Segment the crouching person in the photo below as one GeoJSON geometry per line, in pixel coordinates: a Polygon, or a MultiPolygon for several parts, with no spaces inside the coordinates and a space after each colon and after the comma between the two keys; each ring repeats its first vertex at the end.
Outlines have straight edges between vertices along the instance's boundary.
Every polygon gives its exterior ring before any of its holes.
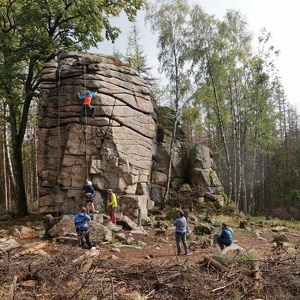
{"type": "Polygon", "coordinates": [[[231,230],[228,227],[226,223],[222,223],[222,229],[221,233],[219,233],[215,234],[215,237],[214,244],[218,244],[221,250],[223,250],[226,246],[230,246],[232,243],[233,239],[231,230]]]}
{"type": "Polygon", "coordinates": [[[88,224],[88,223],[91,219],[91,218],[87,213],[87,209],[84,207],[82,207],[80,212],[75,215],[74,222],[78,236],[78,245],[79,247],[83,247],[83,237],[84,237],[87,243],[89,249],[93,248],[92,247],[92,243],[90,239],[88,224]]]}

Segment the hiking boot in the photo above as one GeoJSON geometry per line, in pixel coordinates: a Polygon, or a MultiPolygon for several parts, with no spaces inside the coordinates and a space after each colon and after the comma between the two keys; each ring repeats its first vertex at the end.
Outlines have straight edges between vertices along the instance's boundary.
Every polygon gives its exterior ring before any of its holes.
{"type": "Polygon", "coordinates": [[[183,255],[187,256],[191,256],[192,254],[193,253],[187,252],[183,255]]]}

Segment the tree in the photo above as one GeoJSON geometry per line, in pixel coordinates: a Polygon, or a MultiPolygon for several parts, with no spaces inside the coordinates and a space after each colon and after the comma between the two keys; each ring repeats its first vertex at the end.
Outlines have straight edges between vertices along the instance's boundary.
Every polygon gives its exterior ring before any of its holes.
{"type": "Polygon", "coordinates": [[[226,181],[229,187],[229,199],[232,195],[233,183],[233,179],[232,164],[230,152],[230,144],[229,137],[235,137],[234,133],[229,135],[229,128],[236,130],[235,123],[230,127],[231,119],[234,123],[237,106],[233,105],[233,100],[238,101],[235,97],[234,93],[238,87],[239,77],[237,65],[242,63],[242,44],[244,48],[243,56],[247,55],[246,51],[249,47],[247,41],[249,38],[244,32],[244,20],[240,19],[238,14],[231,12],[226,13],[225,21],[221,22],[205,13],[200,6],[196,5],[193,10],[186,42],[189,46],[190,60],[191,58],[196,84],[201,87],[196,95],[206,100],[207,116],[214,119],[213,123],[217,126],[214,134],[221,141],[217,143],[223,151],[219,151],[220,155],[222,152],[227,172],[226,181]]]}
{"type": "Polygon", "coordinates": [[[192,116],[192,125],[205,130],[210,146],[218,158],[219,170],[227,170],[221,172],[221,180],[227,191],[229,198],[235,200],[238,207],[247,212],[253,210],[254,204],[253,195],[257,185],[257,178],[258,174],[262,184],[265,170],[261,160],[268,151],[272,151],[276,145],[276,123],[279,117],[276,111],[276,100],[273,96],[274,77],[275,71],[272,55],[277,54],[273,47],[267,47],[268,35],[260,38],[261,45],[264,51],[254,54],[251,35],[246,26],[247,22],[240,13],[229,10],[222,21],[205,13],[200,6],[196,5],[192,10],[185,37],[187,52],[192,65],[191,74],[194,78],[197,89],[192,98],[193,104],[185,108],[185,112],[188,116],[192,116]],[[196,121],[201,118],[202,126],[196,121]],[[197,118],[197,108],[199,113],[197,118]]]}
{"type": "Polygon", "coordinates": [[[103,32],[106,39],[115,40],[120,32],[119,28],[111,26],[109,18],[119,16],[122,11],[126,13],[130,21],[134,21],[137,11],[143,8],[145,4],[145,0],[111,1],[89,0],[59,0],[55,1],[33,0],[3,0],[0,9],[0,73],[1,91],[9,110],[9,121],[11,129],[11,135],[14,163],[14,174],[16,181],[15,192],[18,214],[23,215],[27,214],[27,202],[24,181],[22,159],[22,147],[28,119],[28,115],[32,100],[38,96],[40,73],[43,64],[68,51],[85,51],[95,46],[104,39],[103,32]]]}
{"type": "Polygon", "coordinates": [[[158,43],[157,43],[159,50],[158,58],[161,65],[160,69],[165,74],[168,79],[168,85],[170,96],[172,99],[175,117],[169,152],[169,159],[167,179],[167,184],[163,200],[161,207],[163,208],[167,200],[170,184],[173,153],[173,146],[176,136],[176,131],[179,119],[181,102],[184,100],[187,90],[189,81],[186,75],[185,46],[183,42],[185,34],[185,21],[189,13],[189,7],[186,1],[182,0],[171,1],[165,0],[160,2],[160,6],[150,6],[147,12],[146,19],[150,21],[152,30],[158,34],[158,43]]]}
{"type": "Polygon", "coordinates": [[[147,63],[145,54],[140,43],[141,36],[140,38],[140,31],[136,23],[135,22],[132,26],[131,31],[129,34],[127,48],[126,58],[132,68],[133,68],[140,74],[147,73],[147,69],[146,67],[147,63]]]}

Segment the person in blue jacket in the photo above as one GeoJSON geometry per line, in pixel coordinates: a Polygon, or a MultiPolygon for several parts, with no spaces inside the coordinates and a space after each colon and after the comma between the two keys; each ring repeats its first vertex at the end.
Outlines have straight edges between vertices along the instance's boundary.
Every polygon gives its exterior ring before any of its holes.
{"type": "Polygon", "coordinates": [[[173,222],[173,225],[175,225],[175,236],[177,251],[177,255],[180,255],[181,253],[181,243],[182,241],[185,251],[185,255],[190,255],[189,249],[186,238],[186,228],[187,222],[185,217],[183,211],[180,211],[179,210],[177,219],[173,222]]]}
{"type": "MultiPolygon", "coordinates": [[[[81,207],[81,212],[77,213],[74,218],[74,222],[76,229],[77,234],[80,235],[84,236],[87,243],[89,249],[92,249],[92,243],[90,239],[88,224],[88,223],[91,219],[91,218],[87,213],[87,211],[85,207],[81,207]]],[[[78,246],[81,247],[83,247],[81,238],[79,238],[78,242],[78,246]]]]}
{"type": "Polygon", "coordinates": [[[230,246],[232,243],[233,239],[232,235],[232,231],[228,227],[226,223],[222,223],[222,229],[221,233],[219,233],[215,234],[215,241],[220,247],[222,251],[225,247],[226,246],[230,246]]]}
{"type": "Polygon", "coordinates": [[[92,98],[94,98],[97,94],[97,92],[93,92],[93,93],[88,90],[86,90],[85,95],[80,95],[80,93],[78,93],[78,99],[82,101],[83,101],[82,109],[81,110],[80,115],[80,119],[84,116],[86,109],[89,109],[91,112],[91,117],[94,117],[94,112],[95,108],[91,105],[92,98]]]}

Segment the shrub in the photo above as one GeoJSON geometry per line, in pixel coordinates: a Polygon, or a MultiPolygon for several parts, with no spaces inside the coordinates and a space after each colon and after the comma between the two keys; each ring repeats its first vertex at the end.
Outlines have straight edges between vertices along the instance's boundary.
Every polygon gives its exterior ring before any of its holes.
{"type": "Polygon", "coordinates": [[[299,203],[300,205],[300,190],[292,190],[289,195],[288,195],[286,199],[288,203],[293,204],[297,204],[299,203]]]}
{"type": "Polygon", "coordinates": [[[217,219],[212,221],[212,226],[215,227],[220,227],[222,225],[222,221],[217,219]]]}
{"type": "Polygon", "coordinates": [[[246,252],[242,253],[239,257],[238,255],[237,262],[240,264],[247,265],[251,265],[256,258],[256,256],[251,252],[246,252]]]}
{"type": "Polygon", "coordinates": [[[236,257],[234,257],[223,255],[222,254],[215,257],[216,260],[220,263],[225,266],[227,266],[233,263],[236,263],[246,265],[251,265],[256,258],[254,254],[250,252],[245,252],[240,255],[236,257]]]}

